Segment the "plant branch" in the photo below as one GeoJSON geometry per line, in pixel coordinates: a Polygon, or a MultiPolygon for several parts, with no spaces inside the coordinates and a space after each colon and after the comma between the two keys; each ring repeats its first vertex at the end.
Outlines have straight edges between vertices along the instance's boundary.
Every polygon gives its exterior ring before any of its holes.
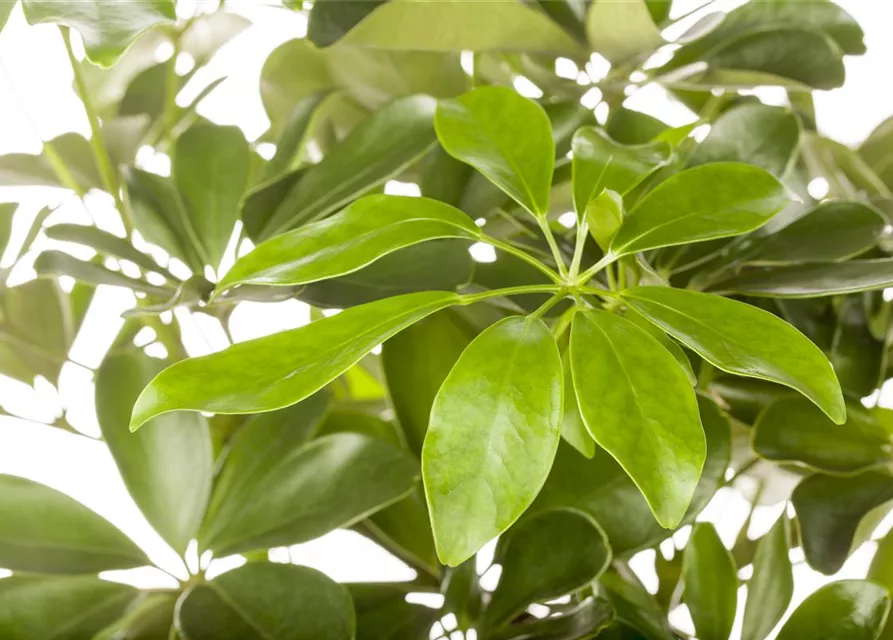
{"type": "Polygon", "coordinates": [[[553,270],[525,251],[510,244],[486,235],[482,235],[482,241],[506,252],[526,262],[549,277],[553,282],[558,283],[562,282],[562,277],[553,270]]]}
{"type": "Polygon", "coordinates": [[[474,294],[468,294],[461,296],[460,304],[465,305],[472,304],[479,301],[495,297],[501,297],[534,293],[558,293],[563,288],[556,284],[543,284],[541,285],[527,285],[503,288],[483,292],[474,294]]]}
{"type": "Polygon", "coordinates": [[[577,285],[582,285],[589,281],[594,276],[606,267],[616,261],[618,257],[609,252],[602,257],[596,264],[591,267],[580,276],[577,281],[577,285]]]}
{"type": "Polygon", "coordinates": [[[572,280],[578,275],[588,232],[588,222],[585,218],[577,225],[575,249],[569,272],[570,279],[572,280]]]}
{"type": "Polygon", "coordinates": [[[559,274],[563,278],[567,276],[567,270],[556,241],[546,218],[537,216],[536,219],[539,226],[543,233],[558,268],[559,274]]]}

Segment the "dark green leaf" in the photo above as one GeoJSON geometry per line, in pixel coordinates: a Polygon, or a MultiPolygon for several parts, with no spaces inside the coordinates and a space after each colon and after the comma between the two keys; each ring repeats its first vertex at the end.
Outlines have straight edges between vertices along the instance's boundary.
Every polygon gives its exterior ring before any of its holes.
{"type": "Polygon", "coordinates": [[[611,253],[618,256],[660,247],[689,243],[736,235],[752,231],[765,223],[785,206],[788,200],[783,186],[770,174],[758,167],[741,163],[715,163],[689,169],[669,178],[641,199],[631,211],[612,242],[611,253]]]}
{"type": "Polygon", "coordinates": [[[863,519],[870,512],[893,498],[893,477],[881,472],[869,471],[853,477],[840,477],[817,474],[804,479],[795,489],[792,495],[792,501],[798,517],[803,548],[807,562],[815,569],[827,575],[837,572],[853,549],[859,542],[857,532],[863,519]]]}
{"type": "Polygon", "coordinates": [[[676,637],[670,631],[666,615],[631,570],[627,568],[617,568],[606,571],[600,578],[599,583],[606,590],[606,595],[616,611],[616,620],[639,631],[643,635],[631,637],[638,639],[642,637],[646,640],[672,640],[676,637]]]}
{"type": "Polygon", "coordinates": [[[91,640],[94,635],[120,616],[138,593],[131,586],[105,581],[92,576],[39,576],[17,575],[0,581],[0,637],[18,640],[91,640]]]}
{"type": "Polygon", "coordinates": [[[821,638],[825,640],[875,640],[883,627],[890,609],[890,595],[885,588],[873,582],[857,580],[845,580],[825,585],[808,597],[794,612],[778,634],[778,640],[800,640],[806,638],[821,638]]]}
{"type": "Polygon", "coordinates": [[[856,260],[843,263],[817,263],[746,271],[741,275],[711,285],[711,290],[726,293],[736,292],[754,296],[789,298],[807,298],[875,290],[893,286],[893,259],[882,258],[869,260],[856,260]]]}
{"type": "Polygon", "coordinates": [[[431,628],[439,614],[437,610],[406,602],[406,595],[413,590],[412,586],[399,583],[352,583],[347,585],[353,600],[356,617],[356,640],[428,640],[431,628]]]}
{"type": "Polygon", "coordinates": [[[586,15],[586,30],[587,38],[593,49],[614,64],[649,54],[662,45],[664,41],[645,0],[626,0],[622,2],[600,1],[592,2],[586,15]]]}
{"type": "Polygon", "coordinates": [[[637,145],[646,144],[668,129],[668,125],[648,114],[621,107],[610,112],[606,127],[606,131],[610,137],[621,144],[630,145],[637,145]]]}
{"type": "Polygon", "coordinates": [[[509,626],[495,631],[489,636],[492,640],[578,640],[595,637],[612,622],[614,615],[614,608],[607,600],[590,597],[572,609],[560,615],[509,626]]]}
{"type": "Polygon", "coordinates": [[[246,256],[237,261],[219,284],[217,291],[222,291],[239,284],[275,285],[280,286],[305,284],[354,272],[384,256],[406,247],[433,239],[448,238],[476,239],[481,235],[475,223],[464,213],[448,205],[427,198],[387,195],[370,195],[358,200],[336,215],[277,236],[260,244],[246,256]]]}
{"type": "Polygon", "coordinates": [[[153,421],[134,435],[127,428],[133,404],[142,389],[163,367],[163,363],[137,352],[126,354],[109,356],[105,359],[96,376],[96,410],[103,437],[110,450],[130,494],[149,522],[172,547],[182,554],[199,529],[210,493],[213,467],[211,441],[206,420],[197,413],[171,413],[153,421]]]}
{"type": "Polygon", "coordinates": [[[276,141],[276,152],[267,164],[263,166],[261,182],[265,183],[278,178],[288,172],[298,168],[304,159],[304,151],[311,133],[321,116],[322,106],[332,94],[326,90],[322,90],[304,97],[293,106],[276,141]]]}
{"type": "Polygon", "coordinates": [[[844,423],[846,413],[841,391],[832,367],[820,350],[793,327],[768,312],[740,302],[703,293],[660,287],[639,287],[624,292],[623,299],[637,311],[717,367],[730,373],[769,380],[795,389],[810,399],[838,424],[844,423]]]}
{"type": "Polygon", "coordinates": [[[353,640],[355,622],[350,596],[346,588],[334,582],[320,572],[307,567],[266,563],[251,563],[196,586],[185,593],[178,606],[177,625],[189,640],[353,640]]]}
{"type": "Polygon", "coordinates": [[[251,413],[283,408],[306,398],[348,369],[376,346],[404,328],[434,312],[460,302],[456,294],[444,292],[424,292],[387,299],[350,309],[331,317],[322,319],[300,328],[237,344],[215,354],[181,361],[161,372],[143,391],[136,403],[131,421],[132,430],[159,414],[179,410],[207,411],[221,413],[251,413]]]}
{"type": "Polygon", "coordinates": [[[592,437],[619,462],[641,490],[661,525],[668,528],[677,526],[689,505],[704,463],[706,448],[694,393],[682,369],[666,349],[649,334],[627,320],[604,311],[589,310],[575,315],[570,342],[570,362],[581,415],[592,437]]]}
{"type": "Polygon", "coordinates": [[[542,217],[548,212],[555,151],[549,119],[541,106],[506,87],[480,87],[455,99],[439,101],[435,117],[435,126],[440,143],[450,155],[474,167],[532,214],[542,217]]]}
{"type": "Polygon", "coordinates": [[[93,573],[106,570],[130,568],[150,564],[141,550],[115,527],[92,511],[61,492],[27,479],[8,475],[0,475],[0,566],[16,571],[59,573],[93,573]]]}
{"type": "Polygon", "coordinates": [[[494,561],[502,566],[501,578],[486,610],[486,623],[492,627],[498,627],[508,623],[531,603],[545,601],[582,588],[597,578],[609,563],[611,552],[603,532],[589,516],[572,510],[558,510],[543,512],[519,522],[500,541],[494,561]]]}
{"type": "Polygon", "coordinates": [[[540,319],[511,317],[496,323],[480,334],[465,350],[444,382],[435,399],[422,454],[422,470],[438,554],[445,565],[456,566],[477,552],[484,544],[504,531],[526,510],[545,482],[559,442],[562,410],[562,376],[560,356],[552,334],[540,319]]]}
{"type": "Polygon", "coordinates": [[[325,47],[333,44],[382,4],[386,0],[364,0],[360,1],[328,0],[322,0],[314,3],[309,16],[307,37],[316,45],[320,47],[325,47]]]}
{"type": "Polygon", "coordinates": [[[728,640],[733,624],[737,607],[737,589],[738,585],[735,563],[730,553],[723,545],[713,525],[709,523],[698,523],[693,526],[690,538],[685,548],[683,560],[684,601],[690,612],[699,640],[728,640]]]}
{"type": "Polygon", "coordinates": [[[837,374],[843,389],[858,397],[868,396],[883,383],[884,371],[886,367],[886,357],[883,340],[878,340],[872,335],[865,309],[861,301],[857,299],[847,299],[837,310],[838,317],[829,355],[830,360],[837,374]]]}
{"type": "Polygon", "coordinates": [[[742,640],[764,640],[782,618],[792,598],[794,587],[794,581],[789,553],[789,523],[786,515],[782,514],[770,530],[758,542],[753,563],[753,574],[747,585],[747,597],[744,610],[742,640]]]}
{"type": "Polygon", "coordinates": [[[34,268],[38,275],[45,276],[57,276],[64,275],[69,276],[80,282],[92,285],[108,285],[121,287],[164,298],[170,297],[174,292],[174,287],[160,287],[138,279],[132,278],[119,271],[113,271],[101,264],[93,262],[84,262],[65,252],[52,250],[42,252],[34,262],[34,268]]]}
{"type": "MultiPolygon", "coordinates": [[[[889,532],[878,542],[878,546],[868,571],[867,578],[885,587],[889,590],[893,587],[893,575],[890,574],[893,569],[893,559],[890,554],[893,550],[893,535],[889,532]]],[[[893,635],[893,621],[888,617],[887,622],[882,633],[878,636],[878,640],[889,640],[893,635]]]]}

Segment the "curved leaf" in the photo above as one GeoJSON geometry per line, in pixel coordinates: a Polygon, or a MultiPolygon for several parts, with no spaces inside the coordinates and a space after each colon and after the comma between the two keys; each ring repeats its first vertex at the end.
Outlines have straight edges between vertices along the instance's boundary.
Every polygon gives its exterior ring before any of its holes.
{"type": "Polygon", "coordinates": [[[825,640],[875,640],[883,626],[890,610],[890,595],[885,588],[873,582],[857,580],[845,580],[825,585],[812,594],[796,609],[777,636],[778,640],[800,640],[806,638],[821,638],[825,640]]]}
{"type": "Polygon", "coordinates": [[[688,606],[699,640],[728,640],[734,622],[737,605],[737,590],[738,584],[735,563],[730,553],[723,545],[713,525],[709,523],[696,523],[693,528],[684,552],[682,569],[684,585],[683,600],[688,606]]]}
{"type": "Polygon", "coordinates": [[[435,397],[422,454],[422,471],[438,555],[446,565],[456,566],[477,552],[484,544],[504,531],[526,510],[545,482],[559,442],[562,411],[562,376],[560,356],[554,338],[542,319],[511,317],[503,319],[482,332],[463,352],[435,397]]]}
{"type": "Polygon", "coordinates": [[[598,1],[591,3],[586,16],[586,35],[594,50],[614,64],[620,63],[637,56],[642,56],[652,52],[665,43],[652,17],[649,6],[645,0],[627,0],[623,2],[598,1]]]}
{"type": "Polygon", "coordinates": [[[661,287],[638,287],[623,292],[623,299],[637,311],[717,367],[730,373],[769,380],[795,389],[811,400],[839,425],[844,422],[846,414],[842,393],[832,367],[820,350],[796,329],[768,312],[740,302],[705,293],[661,287]]]}
{"type": "Polygon", "coordinates": [[[402,329],[430,314],[459,302],[459,295],[445,292],[422,292],[391,298],[355,307],[296,329],[233,345],[224,351],[179,362],[161,372],[143,391],[135,404],[130,426],[134,430],[151,418],[171,411],[186,410],[222,413],[248,413],[274,410],[296,403],[317,391],[348,369],[375,347],[402,329]]]}
{"type": "Polygon", "coordinates": [[[742,640],[764,640],[782,618],[792,598],[794,587],[794,581],[791,562],[789,556],[789,545],[790,529],[787,516],[783,513],[770,530],[758,542],[753,562],[753,574],[747,585],[747,595],[743,617],[742,640]]]}
{"type": "Polygon", "coordinates": [[[715,292],[738,293],[754,296],[788,298],[810,298],[882,289],[893,286],[893,257],[868,260],[855,260],[842,263],[815,263],[747,271],[742,274],[711,285],[710,289],[715,292]]]}
{"type": "Polygon", "coordinates": [[[689,505],[705,460],[706,446],[694,393],[683,370],[667,350],[649,334],[627,320],[604,311],[588,310],[574,316],[569,349],[572,375],[582,419],[593,438],[619,462],[641,490],[659,523],[668,528],[677,526],[689,505]]]}

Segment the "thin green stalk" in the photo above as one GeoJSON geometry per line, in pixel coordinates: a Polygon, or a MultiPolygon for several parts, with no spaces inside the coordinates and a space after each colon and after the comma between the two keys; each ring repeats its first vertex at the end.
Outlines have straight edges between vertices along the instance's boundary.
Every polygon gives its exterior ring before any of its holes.
{"type": "Polygon", "coordinates": [[[553,307],[565,297],[567,291],[561,290],[552,295],[551,297],[530,315],[530,317],[541,318],[547,311],[553,307]]]}
{"type": "Polygon", "coordinates": [[[588,221],[584,218],[577,226],[575,249],[569,272],[569,277],[572,281],[578,274],[588,233],[588,221]]]}
{"type": "Polygon", "coordinates": [[[614,265],[607,265],[605,270],[609,287],[613,291],[617,290],[617,282],[616,282],[614,265]]]}
{"type": "Polygon", "coordinates": [[[561,338],[570,325],[577,310],[577,305],[573,305],[563,313],[554,324],[552,328],[552,333],[556,340],[561,338]]]}
{"type": "Polygon", "coordinates": [[[461,296],[460,305],[468,305],[490,298],[535,293],[556,293],[561,291],[562,287],[558,285],[541,284],[543,285],[527,285],[503,288],[474,294],[469,294],[461,296]]]}
{"type": "Polygon", "coordinates": [[[580,287],[578,291],[585,294],[594,295],[601,298],[614,299],[618,298],[620,294],[616,292],[598,288],[592,287],[580,287]]]}
{"type": "Polygon", "coordinates": [[[68,58],[74,74],[75,86],[86,112],[91,131],[91,145],[96,163],[105,186],[114,199],[116,207],[119,212],[128,235],[133,232],[133,224],[128,212],[122,201],[116,174],[103,139],[98,116],[90,99],[88,91],[77,60],[73,52],[70,39],[70,30],[66,27],[60,27],[61,34],[68,58]]]}
{"type": "Polygon", "coordinates": [[[482,236],[482,241],[513,255],[526,262],[548,276],[553,282],[558,283],[562,282],[562,277],[550,268],[525,251],[510,244],[489,236],[482,236]]]}
{"type": "Polygon", "coordinates": [[[618,257],[610,253],[607,253],[594,265],[586,271],[577,279],[576,284],[580,285],[584,284],[606,267],[616,261],[618,257]]]}
{"type": "Polygon", "coordinates": [[[561,277],[564,278],[567,276],[567,270],[556,241],[547,220],[543,217],[536,217],[539,226],[543,233],[551,251],[561,277]]]}

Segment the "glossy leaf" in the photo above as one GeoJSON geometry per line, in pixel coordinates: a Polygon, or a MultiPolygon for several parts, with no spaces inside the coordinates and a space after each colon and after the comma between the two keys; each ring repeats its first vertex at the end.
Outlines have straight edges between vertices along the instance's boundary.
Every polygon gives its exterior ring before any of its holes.
{"type": "Polygon", "coordinates": [[[616,621],[633,628],[638,632],[633,638],[643,637],[647,640],[673,640],[675,634],[671,633],[665,612],[661,611],[656,602],[632,571],[626,568],[608,570],[599,579],[600,586],[604,588],[606,597],[614,607],[616,614],[616,621]]]}
{"type": "Polygon", "coordinates": [[[850,477],[839,477],[816,474],[805,479],[797,486],[792,495],[792,501],[799,521],[802,544],[806,559],[810,566],[827,575],[833,574],[840,569],[856,543],[861,542],[855,539],[862,519],[874,509],[893,499],[893,477],[881,472],[871,471],[850,477]]]}
{"type": "Polygon", "coordinates": [[[564,407],[561,431],[562,438],[582,455],[587,458],[592,459],[596,452],[595,442],[586,427],[580,414],[579,405],[574,387],[568,353],[565,350],[562,354],[562,364],[564,384],[564,407]]]}
{"type": "Polygon", "coordinates": [[[383,441],[358,434],[340,433],[326,436],[299,447],[282,452],[269,467],[257,468],[255,459],[241,454],[235,460],[229,478],[229,486],[217,508],[204,523],[199,537],[205,546],[222,555],[256,549],[290,545],[308,541],[337,528],[346,527],[407,495],[413,487],[418,477],[417,465],[410,455],[383,441]]]}
{"type": "Polygon", "coordinates": [[[862,407],[854,404],[847,407],[847,421],[841,425],[836,425],[812,404],[801,398],[779,399],[764,410],[754,425],[753,438],[753,448],[760,456],[778,462],[800,462],[814,469],[829,473],[855,473],[890,463],[893,452],[893,442],[889,433],[862,407]]]}
{"type": "Polygon", "coordinates": [[[696,165],[719,162],[745,162],[761,167],[779,179],[788,172],[797,155],[800,133],[800,124],[796,117],[786,109],[757,103],[740,105],[723,113],[713,124],[708,135],[692,155],[690,163],[696,165]]]}
{"type": "Polygon", "coordinates": [[[497,627],[509,622],[531,603],[548,600],[583,587],[598,577],[610,561],[611,552],[604,534],[588,516],[571,510],[544,512],[523,520],[511,529],[500,541],[495,560],[504,569],[486,611],[487,625],[497,627]]]}
{"type": "Polygon", "coordinates": [[[457,209],[432,199],[389,195],[371,195],[358,200],[336,215],[275,237],[262,243],[235,264],[222,280],[217,290],[222,291],[239,284],[274,285],[279,286],[304,284],[351,273],[394,251],[429,240],[444,238],[462,238],[475,239],[480,237],[479,229],[469,217],[457,209]]]}
{"type": "MultiPolygon", "coordinates": [[[[893,558],[891,558],[891,541],[893,537],[889,532],[878,541],[877,549],[873,558],[866,577],[867,579],[885,587],[889,590],[893,587],[893,576],[891,576],[891,569],[893,569],[893,558]]],[[[893,620],[888,616],[887,621],[882,632],[878,637],[878,640],[889,640],[893,631],[893,620]]]]}
{"type": "Polygon", "coordinates": [[[756,296],[787,298],[809,298],[882,289],[893,285],[893,259],[880,258],[869,260],[855,260],[842,263],[815,263],[746,271],[739,276],[726,279],[711,286],[712,291],[727,293],[739,293],[756,296]]]}
{"type": "Polygon", "coordinates": [[[743,617],[742,640],[764,640],[782,618],[792,598],[794,587],[794,581],[791,562],[789,556],[789,523],[786,515],[782,514],[770,530],[758,542],[753,563],[753,574],[747,585],[747,596],[743,617]]]}
{"type": "Polygon", "coordinates": [[[562,410],[562,372],[558,348],[546,325],[538,318],[509,317],[496,323],[480,334],[463,352],[435,397],[422,454],[422,471],[438,555],[446,565],[456,566],[478,551],[484,544],[504,531],[525,511],[545,482],[559,442],[562,410]]]}
{"type": "Polygon", "coordinates": [[[289,112],[282,129],[276,141],[276,151],[271,159],[262,169],[262,184],[280,177],[284,174],[298,168],[304,159],[305,149],[314,128],[317,124],[323,110],[323,105],[327,103],[332,94],[327,90],[322,90],[311,94],[298,101],[289,112]]]}
{"type": "Polygon", "coordinates": [[[648,320],[641,314],[631,309],[624,317],[632,322],[647,332],[665,347],[679,364],[694,387],[697,383],[697,378],[692,368],[691,361],[681,346],[674,339],[669,337],[663,330],[648,320]]]}
{"type": "Polygon", "coordinates": [[[86,507],[64,494],[41,484],[17,476],[0,475],[0,566],[16,571],[51,573],[93,573],[106,570],[131,568],[150,564],[141,550],[113,525],[86,507]]]}
{"type": "Polygon", "coordinates": [[[890,595],[885,588],[873,582],[857,580],[845,580],[825,585],[809,596],[794,612],[778,634],[778,640],[799,640],[803,638],[822,638],[826,640],[874,640],[882,628],[890,610],[890,595]]]}
{"type": "Polygon", "coordinates": [[[353,640],[355,623],[351,600],[348,590],[314,569],[300,566],[266,563],[252,563],[195,586],[182,597],[177,610],[177,625],[189,640],[264,640],[288,638],[292,640],[353,640]]]}
{"type": "Polygon", "coordinates": [[[175,289],[170,286],[164,287],[151,284],[145,280],[133,278],[119,271],[113,271],[101,264],[82,261],[67,253],[60,251],[43,251],[34,262],[34,269],[39,276],[68,276],[80,282],[90,285],[107,285],[125,288],[166,299],[173,295],[175,289]]]}
{"type": "Polygon", "coordinates": [[[47,0],[23,0],[22,4],[26,18],[30,24],[49,22],[65,25],[76,29],[82,36],[88,57],[95,63],[105,67],[113,65],[138,35],[154,25],[175,20],[174,2],[170,0],[145,0],[127,5],[106,2],[102,0],[81,0],[66,2],[47,0]]]}
{"type": "Polygon", "coordinates": [[[548,212],[555,151],[549,119],[542,107],[506,87],[480,87],[455,99],[439,101],[435,117],[435,126],[440,143],[450,155],[474,167],[522,206],[536,216],[543,217],[548,212]]]}
{"type": "Polygon", "coordinates": [[[138,593],[132,586],[101,580],[93,576],[48,576],[16,575],[0,581],[0,636],[11,639],[36,640],[64,639],[69,640],[92,640],[95,634],[114,621],[122,614],[138,593]]]}
{"type": "Polygon", "coordinates": [[[704,463],[706,448],[694,393],[682,369],[666,349],[650,335],[629,321],[604,311],[589,310],[574,316],[569,350],[572,373],[581,415],[594,440],[620,463],[642,492],[660,524],[668,528],[677,526],[689,505],[704,463]]]}
{"type": "Polygon", "coordinates": [[[727,640],[731,632],[737,607],[737,589],[738,585],[735,563],[730,553],[723,545],[713,525],[709,523],[696,523],[685,548],[683,561],[684,601],[689,609],[699,640],[727,640]]]}
{"type": "Polygon", "coordinates": [[[459,302],[458,295],[445,292],[426,292],[396,297],[353,308],[300,328],[237,344],[217,353],[179,362],[164,370],[145,388],[136,402],[130,428],[135,429],[148,420],[164,413],[179,410],[206,411],[220,413],[248,413],[273,410],[294,404],[314,393],[348,369],[371,350],[402,329],[430,314],[459,302]]]}
{"type": "Polygon", "coordinates": [[[605,190],[588,202],[584,212],[590,233],[600,248],[604,251],[608,250],[613,239],[623,222],[624,216],[623,201],[621,195],[611,190],[605,190]]]}
{"type": "Polygon", "coordinates": [[[783,186],[765,170],[741,163],[714,163],[689,169],[669,178],[641,199],[628,215],[613,241],[610,251],[617,256],[651,249],[736,235],[752,231],[767,222],[788,203],[783,186]]]}
{"type": "Polygon", "coordinates": [[[131,243],[125,239],[93,226],[73,224],[58,224],[47,228],[45,232],[47,237],[56,240],[84,245],[104,254],[127,260],[148,271],[159,273],[173,280],[166,270],[145,254],[135,249],[131,243]]]}
{"type": "Polygon", "coordinates": [[[587,38],[593,49],[614,64],[639,56],[645,56],[661,46],[664,42],[645,0],[628,0],[623,2],[597,1],[592,3],[586,15],[586,32],[587,38]]]}
{"type": "Polygon", "coordinates": [[[624,292],[623,299],[637,311],[717,367],[730,373],[773,381],[795,389],[810,399],[838,424],[844,423],[846,413],[840,388],[830,364],[818,348],[794,328],[768,312],[733,300],[698,292],[659,287],[639,287],[624,292]]]}
{"type": "Polygon", "coordinates": [[[240,129],[234,126],[200,124],[192,127],[178,137],[172,155],[172,176],[185,205],[189,218],[184,224],[191,224],[200,240],[207,263],[216,268],[232,235],[235,222],[239,219],[239,203],[247,186],[249,167],[249,147],[240,129]]]}
{"type": "Polygon", "coordinates": [[[432,626],[439,612],[426,606],[406,602],[406,594],[412,591],[412,586],[401,583],[351,583],[346,585],[352,597],[356,618],[356,640],[427,640],[432,626]]]}
{"type": "Polygon", "coordinates": [[[494,640],[574,640],[593,637],[609,626],[615,615],[613,607],[606,599],[590,597],[565,613],[538,620],[536,619],[526,622],[505,627],[494,631],[490,636],[494,640]]]}
{"type": "Polygon", "coordinates": [[[150,523],[173,548],[182,554],[197,532],[210,494],[213,465],[211,439],[206,420],[198,414],[175,413],[158,418],[133,435],[128,428],[132,406],[142,388],[163,368],[163,364],[138,352],[107,357],[98,371],[96,379],[96,406],[100,428],[130,495],[150,523]]]}

